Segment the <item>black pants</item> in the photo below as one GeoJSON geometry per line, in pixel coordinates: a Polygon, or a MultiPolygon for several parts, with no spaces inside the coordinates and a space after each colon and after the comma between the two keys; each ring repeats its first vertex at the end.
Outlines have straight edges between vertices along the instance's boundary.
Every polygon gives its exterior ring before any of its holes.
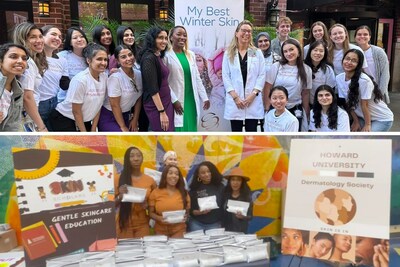
{"type": "Polygon", "coordinates": [[[303,109],[301,104],[297,104],[299,105],[295,105],[293,108],[289,109],[288,110],[298,119],[299,123],[299,127],[298,131],[301,132],[301,129],[303,117],[303,109]],[[296,116],[296,110],[299,111],[301,111],[301,116],[296,116]]]}
{"type": "MultiPolygon", "coordinates": [[[[49,119],[52,129],[52,131],[59,132],[77,132],[77,129],[75,121],[69,118],[64,116],[56,110],[54,109],[50,114],[49,119]]],[[[86,122],[84,122],[86,130],[87,131],[91,131],[91,126],[92,126],[90,121],[86,122]]]]}
{"type": "Polygon", "coordinates": [[[258,119],[245,119],[244,121],[242,120],[231,120],[230,119],[232,132],[242,132],[243,130],[243,124],[244,122],[246,132],[257,132],[258,119]]]}

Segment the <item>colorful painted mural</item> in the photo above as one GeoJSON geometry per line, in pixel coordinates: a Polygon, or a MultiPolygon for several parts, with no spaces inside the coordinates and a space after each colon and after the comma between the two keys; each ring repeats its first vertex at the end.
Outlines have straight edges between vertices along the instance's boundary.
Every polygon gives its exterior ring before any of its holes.
{"type": "Polygon", "coordinates": [[[158,136],[154,135],[138,136],[116,135],[68,136],[0,136],[0,152],[2,156],[0,160],[0,165],[5,167],[0,169],[1,184],[0,199],[0,222],[10,223],[13,228],[20,229],[20,222],[18,208],[18,200],[16,194],[11,151],[12,147],[51,149],[70,151],[100,153],[108,153],[113,155],[115,172],[118,176],[122,169],[123,156],[127,148],[131,146],[137,147],[144,153],[144,160],[143,167],[160,170],[163,164],[162,159],[165,152],[169,150],[177,151],[178,159],[178,164],[189,183],[198,164],[205,160],[215,163],[221,173],[225,173],[235,166],[240,166],[246,175],[251,178],[249,183],[252,193],[254,204],[253,217],[248,230],[261,236],[279,235],[281,223],[281,189],[286,183],[288,164],[287,138],[280,140],[273,136],[239,136],[213,135],[209,136],[197,135],[166,135],[158,136]]]}

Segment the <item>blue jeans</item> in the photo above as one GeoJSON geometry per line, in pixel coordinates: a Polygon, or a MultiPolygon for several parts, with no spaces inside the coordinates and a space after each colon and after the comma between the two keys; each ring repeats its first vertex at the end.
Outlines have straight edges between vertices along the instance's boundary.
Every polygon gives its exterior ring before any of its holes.
{"type": "Polygon", "coordinates": [[[49,117],[51,112],[56,108],[58,102],[57,97],[56,95],[55,97],[39,102],[39,105],[38,110],[41,117],[49,132],[50,130],[51,132],[51,125],[49,121],[49,117]]]}
{"type": "MultiPolygon", "coordinates": [[[[393,121],[371,121],[371,132],[388,132],[391,128],[393,124],[393,121]]],[[[359,117],[359,121],[361,128],[365,125],[365,123],[364,119],[359,117]]]]}
{"type": "Polygon", "coordinates": [[[221,223],[219,222],[217,222],[209,224],[202,223],[192,218],[190,218],[188,223],[189,231],[191,231],[204,230],[204,231],[212,229],[219,228],[221,227],[221,223]]]}

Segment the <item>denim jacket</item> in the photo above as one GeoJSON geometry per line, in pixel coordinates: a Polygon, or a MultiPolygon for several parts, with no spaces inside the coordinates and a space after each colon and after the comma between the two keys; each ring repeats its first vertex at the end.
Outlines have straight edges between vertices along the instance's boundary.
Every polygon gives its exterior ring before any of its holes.
{"type": "MultiPolygon", "coordinates": [[[[7,117],[0,123],[0,132],[8,132],[12,131],[16,132],[18,131],[22,131],[22,123],[21,119],[23,107],[23,91],[20,84],[15,77],[12,83],[12,91],[13,93],[8,113],[7,117]]],[[[5,85],[7,77],[3,76],[0,71],[0,98],[1,98],[5,89],[5,85]]]]}

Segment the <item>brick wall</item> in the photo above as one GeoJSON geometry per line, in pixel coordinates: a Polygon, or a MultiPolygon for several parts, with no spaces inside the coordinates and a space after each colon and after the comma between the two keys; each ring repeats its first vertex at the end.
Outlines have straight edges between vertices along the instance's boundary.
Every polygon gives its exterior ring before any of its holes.
{"type": "MultiPolygon", "coordinates": [[[[50,0],[50,17],[44,17],[34,16],[34,23],[39,27],[46,25],[53,25],[58,28],[64,33],[65,33],[67,29],[71,26],[70,5],[70,0],[50,0]]],[[[32,0],[33,10],[33,14],[38,14],[38,0],[32,0]]]]}
{"type": "MultiPolygon", "coordinates": [[[[248,10],[254,17],[254,23],[252,23],[256,26],[265,26],[267,23],[266,16],[267,18],[267,3],[271,1],[269,0],[245,0],[246,2],[249,1],[249,10],[248,10]]],[[[279,0],[277,8],[281,10],[280,15],[281,16],[285,16],[287,12],[283,11],[286,10],[287,4],[287,0],[279,0]]]]}

